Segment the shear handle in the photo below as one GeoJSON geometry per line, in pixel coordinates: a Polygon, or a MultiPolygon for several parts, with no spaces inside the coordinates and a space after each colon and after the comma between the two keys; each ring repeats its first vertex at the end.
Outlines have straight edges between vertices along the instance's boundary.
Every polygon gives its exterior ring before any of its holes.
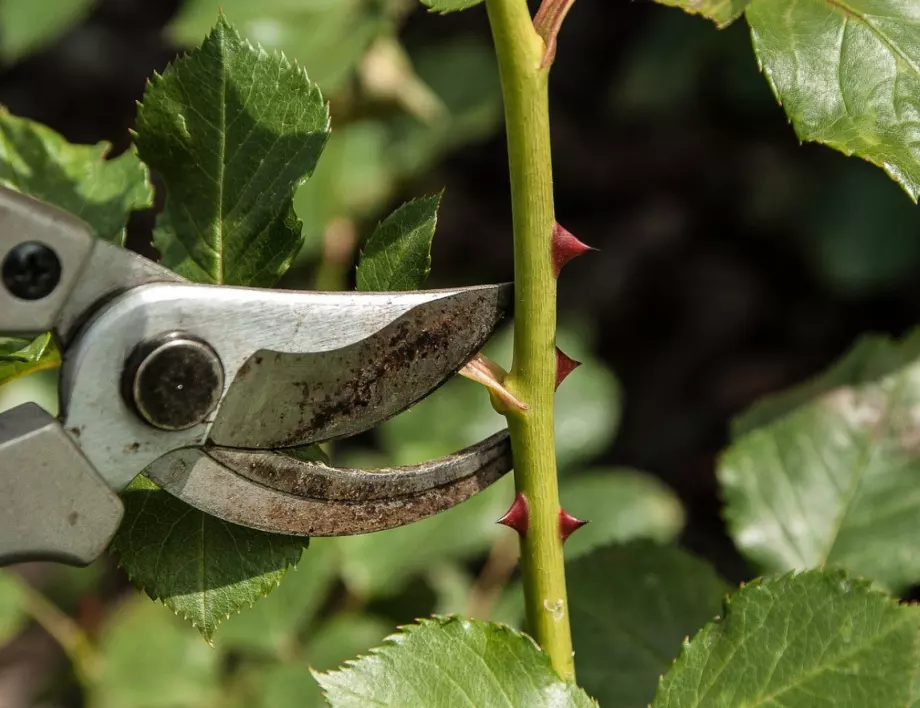
{"type": "Polygon", "coordinates": [[[48,560],[74,565],[86,565],[102,554],[117,529],[123,514],[122,502],[110,489],[72,442],[56,419],[34,404],[28,403],[17,407],[0,415],[0,566],[23,561],[48,560]]]}

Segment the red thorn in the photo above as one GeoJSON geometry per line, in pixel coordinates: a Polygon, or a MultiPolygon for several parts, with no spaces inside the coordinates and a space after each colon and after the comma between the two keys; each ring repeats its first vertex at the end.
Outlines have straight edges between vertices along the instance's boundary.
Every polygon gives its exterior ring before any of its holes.
{"type": "Polygon", "coordinates": [[[568,376],[574,370],[582,363],[571,358],[563,352],[556,346],[556,363],[557,367],[555,388],[558,389],[561,384],[568,376]]]}
{"type": "Polygon", "coordinates": [[[583,254],[588,251],[596,251],[596,249],[586,245],[563,227],[558,222],[554,225],[552,237],[552,258],[554,271],[557,279],[563,266],[571,260],[583,254]]]}
{"type": "Polygon", "coordinates": [[[560,508],[559,515],[559,530],[562,543],[564,544],[568,537],[583,526],[589,523],[589,521],[577,519],[569,514],[565,509],[560,508]]]}
{"type": "Polygon", "coordinates": [[[497,522],[515,530],[522,537],[526,536],[529,524],[529,506],[526,498],[522,493],[518,493],[512,505],[506,514],[497,521],[497,522]]]}

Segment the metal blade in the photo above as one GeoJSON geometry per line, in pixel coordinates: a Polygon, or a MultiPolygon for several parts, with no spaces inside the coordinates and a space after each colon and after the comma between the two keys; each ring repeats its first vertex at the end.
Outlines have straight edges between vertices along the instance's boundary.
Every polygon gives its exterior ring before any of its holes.
{"type": "MultiPolygon", "coordinates": [[[[415,306],[365,338],[337,349],[308,353],[285,353],[261,350],[252,355],[238,371],[220,407],[208,439],[219,446],[265,449],[293,446],[352,435],[371,428],[411,406],[437,388],[482,348],[511,307],[512,291],[510,284],[465,289],[415,306]]],[[[359,310],[342,310],[342,317],[362,317],[359,310]]],[[[331,329],[345,323],[329,322],[331,329]]]]}
{"type": "Polygon", "coordinates": [[[503,431],[459,453],[414,467],[374,471],[338,468],[300,461],[282,454],[210,448],[191,448],[177,451],[160,459],[146,470],[147,476],[167,491],[200,510],[233,523],[274,533],[303,536],[339,536],[366,533],[397,527],[425,518],[463,502],[501,478],[512,466],[510,443],[507,432],[503,431]]]}
{"type": "Polygon", "coordinates": [[[120,491],[145,467],[174,450],[205,443],[208,439],[230,447],[270,448],[291,446],[364,430],[407,407],[442,383],[483,345],[512,302],[510,285],[398,293],[325,293],[270,290],[160,282],[135,287],[99,307],[68,349],[60,380],[64,428],[111,487],[120,491]],[[128,359],[143,344],[157,341],[173,332],[206,343],[222,364],[225,382],[218,408],[194,426],[177,431],[152,427],[136,413],[125,395],[124,376],[128,359]]]}

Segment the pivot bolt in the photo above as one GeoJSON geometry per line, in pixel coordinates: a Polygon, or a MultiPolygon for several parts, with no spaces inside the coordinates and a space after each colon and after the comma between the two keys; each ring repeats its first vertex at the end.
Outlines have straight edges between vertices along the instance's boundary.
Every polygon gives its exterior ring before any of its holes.
{"type": "Polygon", "coordinates": [[[18,245],[10,251],[4,259],[0,270],[5,288],[15,297],[31,301],[43,299],[52,293],[60,281],[62,270],[60,261],[56,253],[46,245],[36,242],[26,242],[18,245]]]}
{"type": "Polygon", "coordinates": [[[128,359],[123,378],[123,397],[145,423],[162,430],[176,431],[190,428],[204,421],[218,404],[223,390],[224,374],[220,359],[211,347],[203,341],[183,333],[171,333],[140,344],[128,359]]]}

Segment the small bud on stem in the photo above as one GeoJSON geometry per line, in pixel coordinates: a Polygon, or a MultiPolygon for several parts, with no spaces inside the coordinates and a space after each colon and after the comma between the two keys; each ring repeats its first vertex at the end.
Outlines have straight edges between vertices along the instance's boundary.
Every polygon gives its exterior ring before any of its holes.
{"type": "Polygon", "coordinates": [[[560,508],[559,513],[559,527],[560,537],[563,545],[568,538],[573,533],[585,525],[589,523],[589,521],[577,519],[569,514],[564,508],[560,508]]]}
{"type": "Polygon", "coordinates": [[[504,387],[503,383],[507,375],[503,368],[482,354],[478,354],[460,370],[459,374],[488,388],[492,397],[493,405],[498,411],[503,413],[515,409],[523,411],[529,407],[519,400],[504,387]]]}
{"type": "Polygon", "coordinates": [[[526,498],[522,493],[518,493],[512,505],[506,514],[499,519],[496,523],[504,525],[515,530],[522,537],[526,536],[529,525],[529,506],[526,498]]]}
{"type": "Polygon", "coordinates": [[[562,268],[566,263],[588,251],[593,251],[597,250],[583,243],[563,227],[558,222],[554,225],[552,237],[552,258],[555,275],[557,279],[562,268]]]}

